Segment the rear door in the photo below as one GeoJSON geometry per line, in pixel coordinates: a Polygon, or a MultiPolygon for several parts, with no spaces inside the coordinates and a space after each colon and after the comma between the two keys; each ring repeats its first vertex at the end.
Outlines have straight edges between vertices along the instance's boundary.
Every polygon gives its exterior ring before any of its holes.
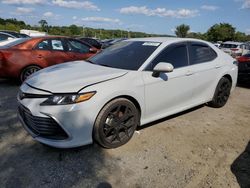
{"type": "Polygon", "coordinates": [[[54,65],[54,64],[58,64],[69,61],[70,60],[67,54],[66,53],[65,47],[62,39],[58,38],[46,39],[39,42],[33,50],[32,55],[33,53],[34,63],[35,63],[43,67],[54,65]]]}
{"type": "Polygon", "coordinates": [[[204,43],[200,42],[189,42],[188,48],[190,61],[190,67],[195,76],[195,81],[193,84],[197,85],[195,86],[193,92],[193,96],[196,100],[198,103],[206,101],[212,96],[214,92],[214,88],[217,84],[217,80],[216,77],[219,73],[220,69],[222,68],[220,62],[217,61],[217,54],[211,47],[204,43]]]}
{"type": "Polygon", "coordinates": [[[92,47],[84,43],[77,40],[71,39],[69,39],[65,40],[65,41],[67,48],[67,54],[73,62],[74,61],[79,60],[83,60],[87,59],[93,55],[93,53],[90,53],[90,48],[92,47]]]}

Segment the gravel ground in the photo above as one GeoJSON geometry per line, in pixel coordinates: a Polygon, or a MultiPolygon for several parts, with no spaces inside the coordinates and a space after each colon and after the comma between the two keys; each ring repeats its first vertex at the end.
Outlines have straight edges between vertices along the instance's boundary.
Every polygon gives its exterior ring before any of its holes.
{"type": "Polygon", "coordinates": [[[235,187],[250,188],[250,82],[237,87],[226,106],[220,109],[214,109],[203,105],[188,111],[150,124],[139,129],[128,144],[117,149],[105,150],[94,144],[76,149],[60,150],[44,146],[33,140],[23,129],[17,118],[16,111],[16,94],[18,90],[18,86],[6,80],[0,80],[0,187],[11,187],[16,188],[37,187],[96,187],[100,188],[104,187],[172,187],[179,188],[186,187],[190,188],[199,187],[216,187],[220,188],[235,187]]]}

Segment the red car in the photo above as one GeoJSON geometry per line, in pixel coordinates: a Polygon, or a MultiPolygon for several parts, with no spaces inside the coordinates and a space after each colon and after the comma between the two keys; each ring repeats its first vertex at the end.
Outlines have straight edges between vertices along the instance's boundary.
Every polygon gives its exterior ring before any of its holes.
{"type": "Polygon", "coordinates": [[[79,60],[83,60],[87,59],[92,56],[98,52],[98,50],[88,44],[76,39],[65,37],[56,37],[49,36],[47,37],[41,37],[29,39],[22,39],[15,41],[11,42],[5,46],[0,48],[0,78],[17,78],[22,82],[28,77],[35,72],[41,69],[49,66],[66,62],[79,60]]]}
{"type": "Polygon", "coordinates": [[[250,54],[246,54],[238,58],[237,59],[239,63],[238,67],[239,73],[239,77],[250,77],[250,54]]]}

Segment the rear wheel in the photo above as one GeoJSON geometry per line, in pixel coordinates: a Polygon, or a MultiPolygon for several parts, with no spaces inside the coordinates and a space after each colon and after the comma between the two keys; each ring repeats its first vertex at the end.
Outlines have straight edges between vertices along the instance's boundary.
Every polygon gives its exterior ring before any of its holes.
{"type": "Polygon", "coordinates": [[[31,66],[29,66],[24,69],[21,73],[20,77],[20,81],[21,83],[23,82],[30,76],[34,73],[40,70],[41,68],[39,66],[33,65],[31,66]]]}
{"type": "Polygon", "coordinates": [[[110,102],[102,109],[97,118],[94,127],[93,135],[95,140],[102,146],[106,148],[115,148],[125,144],[131,139],[137,126],[139,125],[139,112],[135,106],[132,102],[128,100],[123,98],[119,98],[114,100],[110,102]]]}
{"type": "Polygon", "coordinates": [[[222,77],[217,86],[215,91],[213,99],[209,104],[212,107],[219,108],[224,106],[227,102],[230,95],[230,93],[232,85],[231,81],[227,78],[226,77],[222,77]]]}

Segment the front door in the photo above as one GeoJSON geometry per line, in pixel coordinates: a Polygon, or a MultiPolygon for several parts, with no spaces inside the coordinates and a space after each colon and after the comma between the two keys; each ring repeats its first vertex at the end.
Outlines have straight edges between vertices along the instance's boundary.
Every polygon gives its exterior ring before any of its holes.
{"type": "Polygon", "coordinates": [[[146,116],[145,118],[147,122],[157,119],[170,115],[188,108],[188,107],[192,106],[193,98],[193,91],[195,86],[194,81],[194,77],[193,73],[189,68],[188,53],[187,48],[187,43],[179,43],[170,46],[163,50],[153,61],[147,69],[148,70],[143,72],[143,77],[145,84],[145,94],[146,112],[146,116]],[[161,73],[159,77],[156,78],[152,76],[152,71],[155,65],[160,62],[164,62],[171,63],[174,67],[173,72],[169,73],[161,73]]]}

